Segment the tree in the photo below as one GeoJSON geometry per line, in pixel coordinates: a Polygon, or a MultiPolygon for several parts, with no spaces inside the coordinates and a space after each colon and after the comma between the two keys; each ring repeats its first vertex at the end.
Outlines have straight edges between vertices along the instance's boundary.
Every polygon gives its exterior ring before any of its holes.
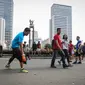
{"type": "Polygon", "coordinates": [[[45,44],[45,48],[47,48],[51,49],[52,48],[51,44],[47,44],[49,43],[45,44]]]}

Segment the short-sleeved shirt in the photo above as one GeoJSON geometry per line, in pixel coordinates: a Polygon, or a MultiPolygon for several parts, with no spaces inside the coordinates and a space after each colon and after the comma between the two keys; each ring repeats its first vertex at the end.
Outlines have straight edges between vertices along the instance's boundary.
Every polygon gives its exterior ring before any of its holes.
{"type": "Polygon", "coordinates": [[[37,48],[41,48],[41,44],[37,44],[37,48]]]}
{"type": "Polygon", "coordinates": [[[73,48],[73,44],[71,42],[69,45],[69,52],[72,52],[73,48]]]}
{"type": "Polygon", "coordinates": [[[59,49],[59,48],[56,43],[55,41],[57,40],[60,47],[62,48],[61,39],[60,35],[56,34],[54,37],[54,42],[53,49],[59,49]]]}
{"type": "Polygon", "coordinates": [[[62,47],[63,49],[67,49],[68,51],[68,41],[64,39],[63,40],[62,47]]]}
{"type": "Polygon", "coordinates": [[[85,52],[85,45],[82,46],[82,51],[85,52]]]}
{"type": "Polygon", "coordinates": [[[76,50],[80,49],[79,48],[80,43],[81,45],[81,41],[79,40],[76,45],[76,50]]]}
{"type": "Polygon", "coordinates": [[[17,34],[15,38],[13,39],[12,44],[12,48],[19,48],[20,45],[19,44],[23,42],[24,37],[24,33],[23,32],[19,32],[21,33],[17,34]]]}

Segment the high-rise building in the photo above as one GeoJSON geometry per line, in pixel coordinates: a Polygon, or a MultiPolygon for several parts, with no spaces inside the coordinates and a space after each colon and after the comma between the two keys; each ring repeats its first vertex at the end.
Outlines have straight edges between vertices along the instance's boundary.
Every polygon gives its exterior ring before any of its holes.
{"type": "Polygon", "coordinates": [[[34,31],[34,42],[37,43],[38,43],[39,40],[41,42],[42,41],[41,38],[38,37],[38,31],[34,31]]]}
{"type": "Polygon", "coordinates": [[[61,28],[62,32],[61,31],[61,36],[62,38],[63,34],[67,34],[68,35],[68,39],[71,40],[72,40],[72,7],[70,6],[58,4],[53,4],[51,8],[51,13],[50,26],[50,41],[52,41],[53,37],[56,33],[57,32],[57,28],[61,28]]]}
{"type": "Polygon", "coordinates": [[[34,39],[38,39],[38,31],[34,31],[34,39]]]}
{"type": "Polygon", "coordinates": [[[44,48],[46,44],[50,44],[50,39],[48,39],[50,38],[46,39],[41,42],[42,48],[44,48]]]}
{"type": "Polygon", "coordinates": [[[13,23],[13,0],[0,0],[0,17],[4,18],[5,20],[5,41],[7,41],[8,47],[11,43],[12,37],[13,23]]]}
{"type": "MultiPolygon", "coordinates": [[[[38,41],[42,42],[40,41],[42,41],[41,38],[38,37],[38,31],[34,31],[34,41],[37,45],[38,41]]],[[[32,39],[33,37],[32,33],[33,31],[31,31],[30,34],[31,34],[30,39],[31,37],[30,42],[30,47],[32,47],[32,41],[33,43],[32,39]]]]}
{"type": "Polygon", "coordinates": [[[5,20],[2,18],[0,18],[0,45],[2,45],[3,46],[5,42],[5,20]]]}

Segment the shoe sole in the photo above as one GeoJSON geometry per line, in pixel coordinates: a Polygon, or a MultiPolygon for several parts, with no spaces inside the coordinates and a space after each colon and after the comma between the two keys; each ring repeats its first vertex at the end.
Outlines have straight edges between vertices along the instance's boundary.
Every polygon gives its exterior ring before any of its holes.
{"type": "Polygon", "coordinates": [[[21,72],[20,70],[20,73],[29,73],[27,72],[21,72]]]}

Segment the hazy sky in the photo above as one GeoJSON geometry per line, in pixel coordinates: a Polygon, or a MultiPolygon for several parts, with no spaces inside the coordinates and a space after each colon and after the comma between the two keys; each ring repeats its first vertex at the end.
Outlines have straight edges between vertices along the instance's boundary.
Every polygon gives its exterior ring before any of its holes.
{"type": "MultiPolygon", "coordinates": [[[[72,6],[72,28],[73,36],[72,34],[73,39],[73,43],[76,43],[76,37],[78,34],[81,38],[81,40],[85,41],[85,1],[83,0],[14,0],[14,15],[13,20],[14,18],[13,27],[13,38],[18,32],[23,31],[24,28],[28,26],[29,26],[29,19],[35,20],[34,21],[35,30],[38,31],[39,38],[42,38],[43,40],[48,38],[49,36],[49,21],[51,13],[50,10],[51,12],[51,7],[53,3],[60,4],[68,5],[72,6]]],[[[25,39],[27,39],[26,37],[25,39]]]]}

